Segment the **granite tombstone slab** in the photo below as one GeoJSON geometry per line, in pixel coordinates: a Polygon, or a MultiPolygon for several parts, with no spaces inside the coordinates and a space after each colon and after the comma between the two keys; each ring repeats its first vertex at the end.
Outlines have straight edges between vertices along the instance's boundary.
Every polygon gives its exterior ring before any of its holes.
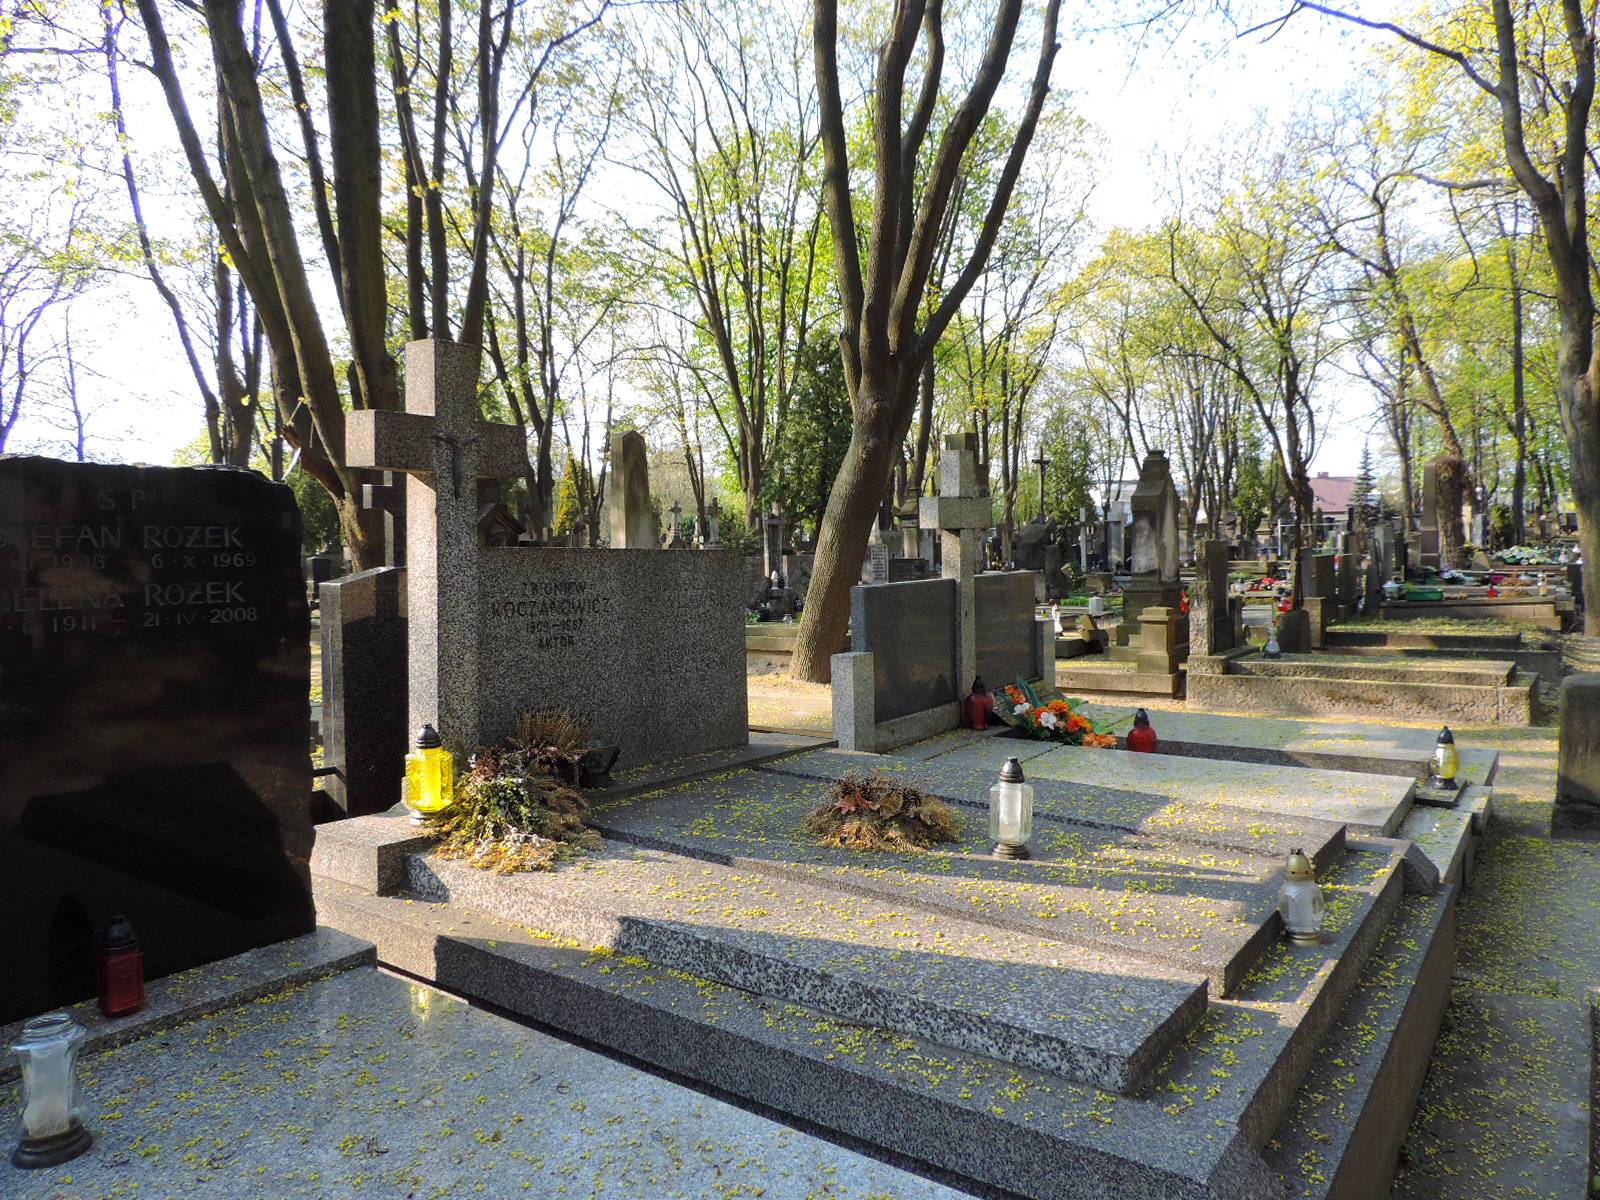
{"type": "Polygon", "coordinates": [[[302,525],[291,490],[251,472],[224,468],[163,468],[81,464],[19,456],[0,460],[0,867],[9,895],[6,983],[0,990],[0,1023],[81,999],[93,992],[93,934],[117,913],[129,917],[144,947],[146,975],[157,977],[305,932],[314,924],[307,869],[312,836],[309,752],[309,618],[299,556],[302,525]]]}
{"type": "MultiPolygon", "coordinates": [[[[1041,675],[1036,644],[1035,582],[1039,575],[1034,570],[1009,572],[987,572],[975,577],[977,652],[976,672],[993,688],[1020,678],[1032,679],[1041,675]]],[[[971,680],[962,683],[970,688],[971,680]]]]}
{"type": "Polygon", "coordinates": [[[955,676],[957,582],[947,578],[852,588],[852,650],[875,655],[874,690],[876,721],[883,722],[956,701],[958,684],[955,676]]]}
{"type": "Polygon", "coordinates": [[[383,811],[399,800],[404,756],[408,748],[407,699],[407,642],[405,570],[383,566],[330,581],[322,586],[320,608],[321,668],[323,687],[323,765],[332,773],[322,777],[321,786],[344,814],[354,816],[383,811]]]}
{"type": "Polygon", "coordinates": [[[511,734],[521,713],[553,704],[590,720],[596,741],[621,747],[624,767],[743,745],[748,741],[742,571],[736,551],[708,550],[693,554],[518,547],[483,550],[476,612],[455,617],[475,629],[480,676],[472,699],[481,744],[491,744],[511,734]]]}

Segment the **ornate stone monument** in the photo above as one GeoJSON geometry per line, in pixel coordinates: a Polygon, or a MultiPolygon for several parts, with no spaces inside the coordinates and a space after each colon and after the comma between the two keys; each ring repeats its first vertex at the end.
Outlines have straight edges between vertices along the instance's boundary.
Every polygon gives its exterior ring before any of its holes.
{"type": "MultiPolygon", "coordinates": [[[[1178,576],[1177,497],[1165,452],[1156,450],[1147,455],[1130,502],[1132,517],[1130,547],[1132,580],[1124,592],[1122,620],[1114,630],[1117,647],[1127,647],[1140,633],[1139,617],[1145,607],[1156,606],[1167,608],[1177,615],[1182,600],[1178,576]]],[[[1176,644],[1183,645],[1187,640],[1187,629],[1180,630],[1176,644]]]]}

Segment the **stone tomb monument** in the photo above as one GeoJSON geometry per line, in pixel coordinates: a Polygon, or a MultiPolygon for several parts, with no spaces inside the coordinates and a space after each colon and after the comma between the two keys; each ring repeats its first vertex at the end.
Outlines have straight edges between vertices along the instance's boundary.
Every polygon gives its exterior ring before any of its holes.
{"type": "Polygon", "coordinates": [[[291,490],[247,470],[78,464],[30,457],[0,458],[0,875],[7,887],[6,963],[0,974],[0,1025],[94,994],[94,939],[114,914],[127,915],[144,947],[146,976],[152,979],[310,931],[314,921],[308,866],[312,837],[309,732],[309,617],[300,563],[301,523],[291,490]]]}
{"type": "Polygon", "coordinates": [[[977,537],[990,518],[991,500],[979,495],[975,457],[965,435],[947,436],[939,464],[941,495],[921,498],[922,527],[939,532],[943,578],[858,586],[852,590],[851,651],[832,656],[833,730],[841,748],[878,752],[955,728],[959,722],[959,702],[979,675],[995,687],[1021,676],[1053,682],[1054,642],[1049,621],[1036,618],[1033,598],[1038,575],[1032,571],[977,573],[977,537]]]}
{"type": "MultiPolygon", "coordinates": [[[[629,430],[614,439],[612,444],[610,489],[608,499],[612,549],[657,549],[652,516],[648,477],[648,456],[646,442],[637,431],[629,430]]],[[[525,446],[522,451],[525,460],[525,446]]]]}
{"type": "Polygon", "coordinates": [[[323,764],[320,786],[342,815],[353,816],[382,811],[391,807],[399,795],[404,756],[414,730],[408,723],[407,696],[406,570],[390,566],[352,574],[323,584],[320,604],[323,764]]]}
{"type": "Polygon", "coordinates": [[[1141,468],[1140,479],[1132,495],[1131,560],[1132,582],[1124,589],[1123,616],[1113,633],[1118,648],[1125,648],[1140,638],[1140,614],[1149,606],[1168,608],[1180,625],[1175,642],[1181,646],[1187,645],[1187,624],[1179,615],[1181,592],[1178,573],[1177,498],[1166,454],[1159,450],[1149,452],[1141,468]]]}
{"type": "Polygon", "coordinates": [[[1229,547],[1223,541],[1207,539],[1197,543],[1196,574],[1190,601],[1189,636],[1191,665],[1195,656],[1214,656],[1228,653],[1240,645],[1235,636],[1238,625],[1234,613],[1242,608],[1242,598],[1230,596],[1228,591],[1229,547]]]}
{"type": "MultiPolygon", "coordinates": [[[[351,463],[407,472],[409,727],[432,722],[451,747],[464,753],[507,737],[524,711],[556,704],[590,720],[597,742],[621,746],[623,767],[747,744],[742,565],[731,551],[688,553],[648,550],[481,545],[474,523],[475,480],[518,476],[526,471],[526,452],[519,429],[483,422],[476,405],[480,349],[436,340],[408,344],[406,412],[352,412],[346,428],[351,463]]],[[[623,474],[612,485],[627,499],[636,435],[624,434],[614,461],[623,474]]],[[[631,539],[635,510],[624,504],[623,540],[631,539]]]]}

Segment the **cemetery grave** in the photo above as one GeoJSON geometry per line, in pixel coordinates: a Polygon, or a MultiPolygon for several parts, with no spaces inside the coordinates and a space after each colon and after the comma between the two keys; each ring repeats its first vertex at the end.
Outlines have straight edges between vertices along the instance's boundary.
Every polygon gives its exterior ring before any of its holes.
{"type": "Polygon", "coordinates": [[[591,818],[607,840],[602,854],[509,881],[438,860],[392,815],[339,823],[318,832],[318,903],[341,926],[376,940],[385,961],[811,1122],[970,1179],[1034,1197],[1104,1195],[1107,1187],[1192,1196],[1365,1195],[1391,1172],[1405,1113],[1383,1117],[1382,1094],[1414,1095],[1448,987],[1451,913],[1480,825],[1468,811],[1407,836],[1419,808],[1409,760],[1382,773],[1137,756],[960,730],[882,756],[821,749],[600,805],[591,818]],[[921,854],[865,854],[825,848],[799,830],[830,780],[875,767],[950,802],[966,821],[962,842],[921,854]],[[1281,941],[1274,905],[1283,854],[1302,846],[1321,864],[1338,932],[1309,952],[1281,941]],[[995,860],[983,836],[984,790],[1007,755],[1020,756],[1038,792],[1033,861],[995,860]],[[836,1105],[841,1091],[873,1102],[836,1105]]]}

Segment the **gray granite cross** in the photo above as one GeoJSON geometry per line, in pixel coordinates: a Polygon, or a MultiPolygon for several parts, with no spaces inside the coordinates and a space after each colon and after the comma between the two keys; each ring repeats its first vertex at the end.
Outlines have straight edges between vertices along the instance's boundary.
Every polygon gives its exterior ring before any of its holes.
{"type": "Polygon", "coordinates": [[[405,471],[405,497],[409,666],[409,726],[433,723],[453,750],[467,753],[479,747],[476,697],[478,689],[477,614],[482,563],[477,530],[478,480],[522,477],[529,469],[523,432],[514,426],[483,421],[477,398],[481,348],[438,340],[411,341],[406,348],[406,411],[352,411],[345,420],[348,465],[405,471]]]}
{"type": "Polygon", "coordinates": [[[941,540],[941,576],[957,580],[957,622],[956,655],[958,695],[964,696],[976,675],[976,634],[975,601],[979,531],[992,523],[992,501],[978,494],[977,463],[971,444],[965,434],[945,435],[939,463],[940,487],[939,495],[920,497],[919,527],[939,531],[941,540]]]}
{"type": "Polygon", "coordinates": [[[384,549],[384,566],[401,567],[405,566],[404,547],[404,485],[393,471],[384,470],[378,473],[378,481],[360,484],[359,503],[362,510],[375,511],[381,513],[384,549]]]}

